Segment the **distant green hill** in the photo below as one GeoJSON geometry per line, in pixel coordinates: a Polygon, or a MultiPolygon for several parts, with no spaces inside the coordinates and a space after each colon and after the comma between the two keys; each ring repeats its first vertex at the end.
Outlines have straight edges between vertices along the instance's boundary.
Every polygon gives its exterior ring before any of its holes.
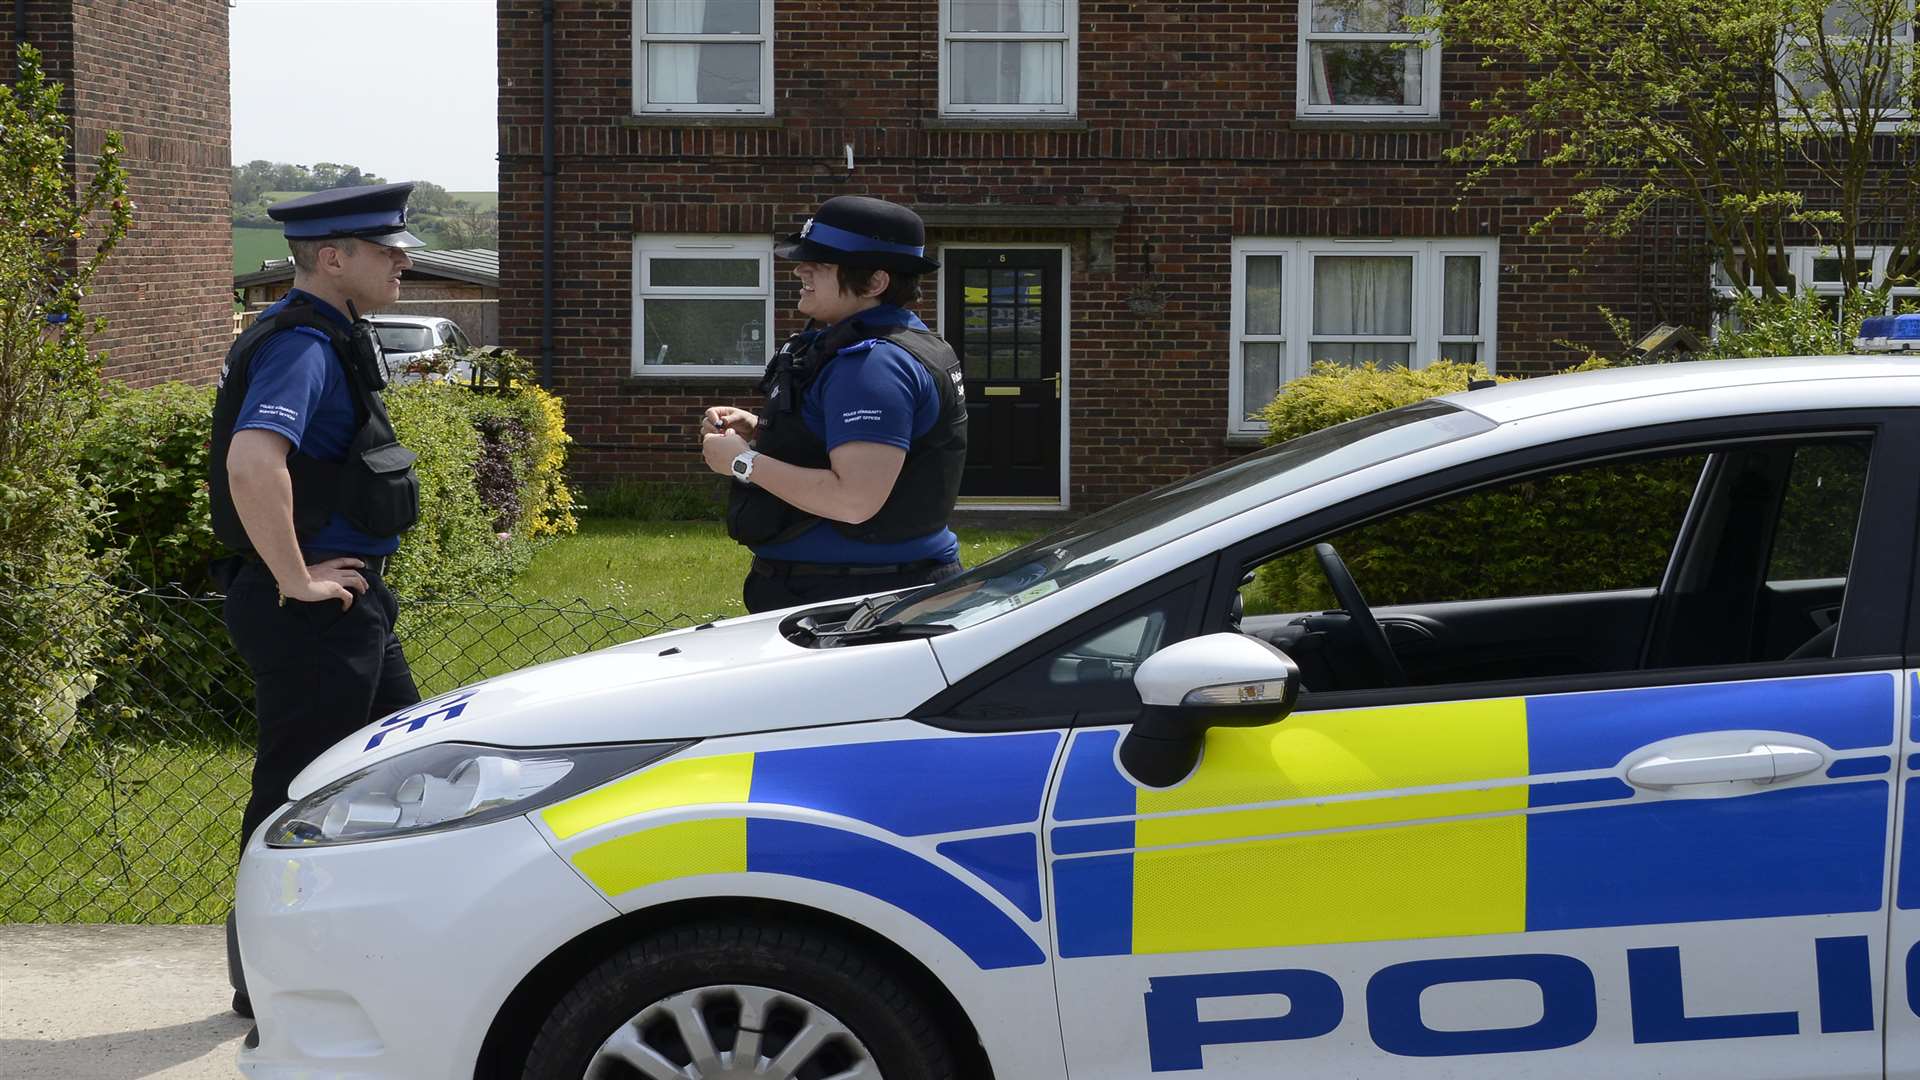
{"type": "MultiPolygon", "coordinates": [[[[289,257],[290,252],[280,228],[235,226],[232,231],[234,251],[234,271],[236,275],[257,272],[265,260],[289,257]]],[[[415,228],[415,232],[430,247],[438,247],[437,238],[430,230],[415,228]]]]}
{"type": "Polygon", "coordinates": [[[470,203],[485,211],[495,211],[498,207],[498,193],[494,191],[454,191],[449,193],[453,198],[470,203]]]}
{"type": "Polygon", "coordinates": [[[234,260],[235,275],[258,271],[265,260],[288,257],[290,252],[280,229],[276,228],[244,227],[235,226],[233,230],[234,260]]]}

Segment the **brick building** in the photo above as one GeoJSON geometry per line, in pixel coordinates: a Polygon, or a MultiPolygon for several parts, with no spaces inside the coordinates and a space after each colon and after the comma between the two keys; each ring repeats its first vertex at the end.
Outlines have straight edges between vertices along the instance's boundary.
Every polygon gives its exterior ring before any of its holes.
{"type": "Polygon", "coordinates": [[[232,274],[228,5],[222,0],[177,0],[162,5],[122,0],[14,0],[14,34],[41,50],[49,77],[64,84],[71,119],[76,170],[83,185],[109,130],[124,134],[131,195],[137,206],[133,231],[96,277],[86,308],[109,322],[93,344],[106,353],[105,374],[137,386],[173,379],[212,380],[231,340],[232,274]]]}
{"type": "Polygon", "coordinates": [[[964,355],[975,448],[963,494],[971,505],[1090,510],[1221,461],[1259,442],[1258,407],[1316,357],[1424,363],[1441,356],[1480,359],[1507,373],[1542,373],[1580,358],[1562,343],[1612,344],[1600,304],[1642,326],[1665,320],[1701,323],[1708,300],[1704,264],[1686,223],[1654,222],[1638,238],[1595,246],[1571,234],[1528,235],[1527,226],[1566,181],[1535,171],[1534,188],[1488,190],[1459,204],[1460,169],[1444,161],[1470,106],[1500,76],[1473,57],[1395,46],[1392,27],[1368,23],[1376,4],[1311,0],[1196,5],[1105,0],[935,0],[868,8],[810,0],[564,0],[551,4],[553,299],[543,304],[543,3],[503,0],[499,7],[503,342],[538,357],[548,316],[554,384],[567,400],[583,482],[701,476],[693,422],[707,403],[748,402],[768,346],[798,328],[796,284],[769,252],[773,234],[795,231],[818,202],[841,193],[876,194],[917,208],[944,269],[925,280],[920,313],[964,355]]]}

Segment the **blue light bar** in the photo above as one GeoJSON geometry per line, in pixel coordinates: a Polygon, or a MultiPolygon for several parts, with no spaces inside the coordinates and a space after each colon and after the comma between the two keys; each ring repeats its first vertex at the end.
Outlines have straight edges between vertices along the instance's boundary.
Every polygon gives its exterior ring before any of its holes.
{"type": "Polygon", "coordinates": [[[1920,351],[1920,314],[1904,314],[1900,315],[1869,317],[1863,320],[1860,335],[1853,343],[1857,351],[1884,352],[1920,351]]]}

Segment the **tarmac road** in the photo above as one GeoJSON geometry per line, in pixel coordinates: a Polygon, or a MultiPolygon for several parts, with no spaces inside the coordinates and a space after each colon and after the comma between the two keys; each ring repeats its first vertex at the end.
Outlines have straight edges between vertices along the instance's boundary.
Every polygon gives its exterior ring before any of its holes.
{"type": "Polygon", "coordinates": [[[235,1063],[239,1045],[252,1023],[231,1013],[221,926],[0,925],[0,1080],[229,1080],[240,1075],[235,1063]]]}

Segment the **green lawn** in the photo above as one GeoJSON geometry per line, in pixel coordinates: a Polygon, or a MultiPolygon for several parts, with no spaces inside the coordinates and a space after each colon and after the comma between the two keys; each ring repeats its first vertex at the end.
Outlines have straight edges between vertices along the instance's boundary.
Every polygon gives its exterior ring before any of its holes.
{"type": "MultiPolygon", "coordinates": [[[[251,747],[212,739],[204,742],[79,746],[38,776],[0,772],[15,787],[0,790],[0,922],[67,921],[92,922],[211,923],[223,919],[230,894],[239,813],[247,795],[251,747]]],[[[662,626],[742,613],[738,590],[749,559],[716,522],[648,522],[588,518],[577,535],[556,540],[539,553],[512,596],[518,608],[455,603],[413,605],[403,617],[402,635],[422,691],[429,695],[496,673],[642,636],[662,626]]],[[[963,559],[969,566],[1036,537],[1030,532],[965,532],[963,559]]]]}

